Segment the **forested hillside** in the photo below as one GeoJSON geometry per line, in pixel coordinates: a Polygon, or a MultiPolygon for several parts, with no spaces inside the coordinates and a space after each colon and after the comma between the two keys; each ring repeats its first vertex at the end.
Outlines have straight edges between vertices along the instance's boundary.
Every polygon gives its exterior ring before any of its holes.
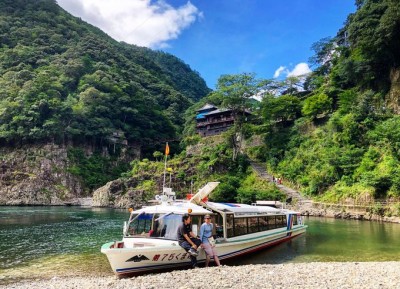
{"type": "Polygon", "coordinates": [[[307,78],[304,87],[307,91],[300,93],[295,92],[275,97],[270,95],[265,97],[263,103],[263,117],[265,137],[265,144],[256,155],[266,161],[270,170],[282,176],[306,194],[328,201],[343,201],[349,199],[361,202],[375,199],[396,198],[400,196],[400,54],[400,5],[398,1],[384,0],[380,1],[368,0],[357,0],[356,4],[358,8],[354,14],[349,15],[343,27],[335,37],[323,39],[314,45],[315,55],[312,59],[316,65],[316,70],[307,78]]]}
{"type": "Polygon", "coordinates": [[[183,111],[195,101],[206,95],[209,91],[203,79],[187,65],[172,55],[114,41],[100,30],[72,16],[60,8],[54,0],[2,0],[0,4],[0,144],[15,144],[54,141],[60,144],[71,140],[75,143],[107,144],[116,131],[121,139],[130,143],[147,144],[151,141],[173,138],[181,129],[183,111]]]}
{"type": "MultiPolygon", "coordinates": [[[[252,123],[247,122],[242,128],[235,126],[227,137],[231,147],[236,146],[232,132],[240,132],[247,138],[256,135],[263,137],[263,145],[246,150],[250,155],[264,162],[272,174],[283,178],[286,185],[291,186],[311,197],[329,202],[370,203],[378,199],[387,199],[398,200],[400,196],[400,7],[399,1],[385,0],[356,0],[357,11],[349,15],[346,21],[335,37],[322,39],[313,45],[315,54],[310,60],[314,65],[314,71],[308,75],[297,77],[289,77],[283,81],[256,79],[254,74],[223,76],[219,79],[216,90],[202,100],[202,104],[209,102],[219,106],[232,108],[239,107],[245,108],[245,99],[255,94],[263,97],[260,109],[253,111],[252,123]]],[[[193,116],[201,104],[197,104],[188,110],[185,142],[190,143],[195,142],[193,116]]],[[[400,207],[396,214],[400,215],[400,207]]]]}
{"type": "Polygon", "coordinates": [[[93,190],[118,177],[127,170],[132,159],[150,155],[167,140],[178,139],[181,133],[184,113],[187,108],[201,98],[208,94],[210,90],[199,74],[173,55],[116,41],[97,28],[71,15],[59,7],[55,0],[1,0],[0,5],[0,204],[59,204],[76,197],[89,196],[93,190]]]}

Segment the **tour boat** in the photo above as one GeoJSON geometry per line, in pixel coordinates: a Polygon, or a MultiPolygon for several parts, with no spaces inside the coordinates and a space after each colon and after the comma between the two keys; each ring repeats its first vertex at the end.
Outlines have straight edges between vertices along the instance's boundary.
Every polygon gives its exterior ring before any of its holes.
{"type": "MultiPolygon", "coordinates": [[[[131,210],[129,221],[124,223],[123,236],[122,240],[104,244],[101,249],[101,253],[105,253],[116,276],[134,275],[179,267],[188,267],[190,263],[190,255],[184,249],[179,246],[177,239],[177,227],[182,223],[182,215],[189,212],[192,217],[192,231],[197,234],[203,221],[204,215],[209,214],[214,224],[214,237],[216,241],[216,250],[221,261],[256,251],[288,240],[305,232],[307,227],[304,223],[299,213],[293,211],[265,206],[259,206],[242,204],[209,202],[207,196],[220,183],[216,182],[209,182],[188,200],[175,200],[175,194],[167,187],[162,196],[155,196],[159,203],[152,206],[147,206],[135,211],[131,210]]],[[[204,262],[206,257],[203,249],[199,247],[198,263],[204,262]]]]}

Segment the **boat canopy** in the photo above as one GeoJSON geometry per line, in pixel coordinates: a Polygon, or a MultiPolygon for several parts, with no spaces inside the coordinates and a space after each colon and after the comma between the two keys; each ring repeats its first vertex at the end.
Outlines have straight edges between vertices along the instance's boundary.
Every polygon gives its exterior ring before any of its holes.
{"type": "Polygon", "coordinates": [[[219,211],[230,212],[237,214],[283,214],[282,210],[271,207],[263,206],[254,206],[245,204],[227,203],[222,203],[206,202],[207,206],[212,209],[215,209],[219,211]]]}
{"type": "Polygon", "coordinates": [[[144,207],[138,210],[132,212],[132,214],[138,214],[142,213],[151,214],[165,214],[170,213],[184,215],[182,214],[188,213],[188,210],[191,209],[191,215],[203,215],[212,213],[208,210],[202,207],[192,203],[190,203],[186,201],[187,202],[175,202],[172,204],[165,203],[158,205],[144,207]]]}

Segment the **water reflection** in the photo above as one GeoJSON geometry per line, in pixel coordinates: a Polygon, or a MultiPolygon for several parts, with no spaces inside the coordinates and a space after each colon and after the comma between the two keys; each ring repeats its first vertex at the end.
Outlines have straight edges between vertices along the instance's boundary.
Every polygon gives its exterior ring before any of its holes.
{"type": "Polygon", "coordinates": [[[127,211],[96,209],[94,210],[69,207],[14,207],[10,208],[6,207],[0,207],[0,268],[9,268],[19,265],[26,264],[35,259],[62,254],[77,254],[92,253],[99,254],[100,247],[104,242],[120,238],[121,232],[121,224],[127,215],[127,211]]]}
{"type": "Polygon", "coordinates": [[[365,221],[343,220],[324,218],[310,218],[305,219],[308,225],[307,233],[292,240],[274,247],[268,250],[259,252],[241,259],[240,264],[270,263],[299,262],[329,262],[333,261],[337,262],[356,261],[400,261],[400,224],[382,223],[365,221]]]}

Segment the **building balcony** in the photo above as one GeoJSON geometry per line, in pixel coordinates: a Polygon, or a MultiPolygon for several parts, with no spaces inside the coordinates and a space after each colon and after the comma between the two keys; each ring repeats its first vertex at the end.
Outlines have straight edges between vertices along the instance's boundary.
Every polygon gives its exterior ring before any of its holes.
{"type": "Polygon", "coordinates": [[[212,119],[200,122],[197,122],[197,123],[196,127],[200,127],[209,125],[214,124],[218,124],[226,122],[233,122],[234,120],[234,118],[232,117],[227,117],[223,118],[220,118],[212,119]]]}

